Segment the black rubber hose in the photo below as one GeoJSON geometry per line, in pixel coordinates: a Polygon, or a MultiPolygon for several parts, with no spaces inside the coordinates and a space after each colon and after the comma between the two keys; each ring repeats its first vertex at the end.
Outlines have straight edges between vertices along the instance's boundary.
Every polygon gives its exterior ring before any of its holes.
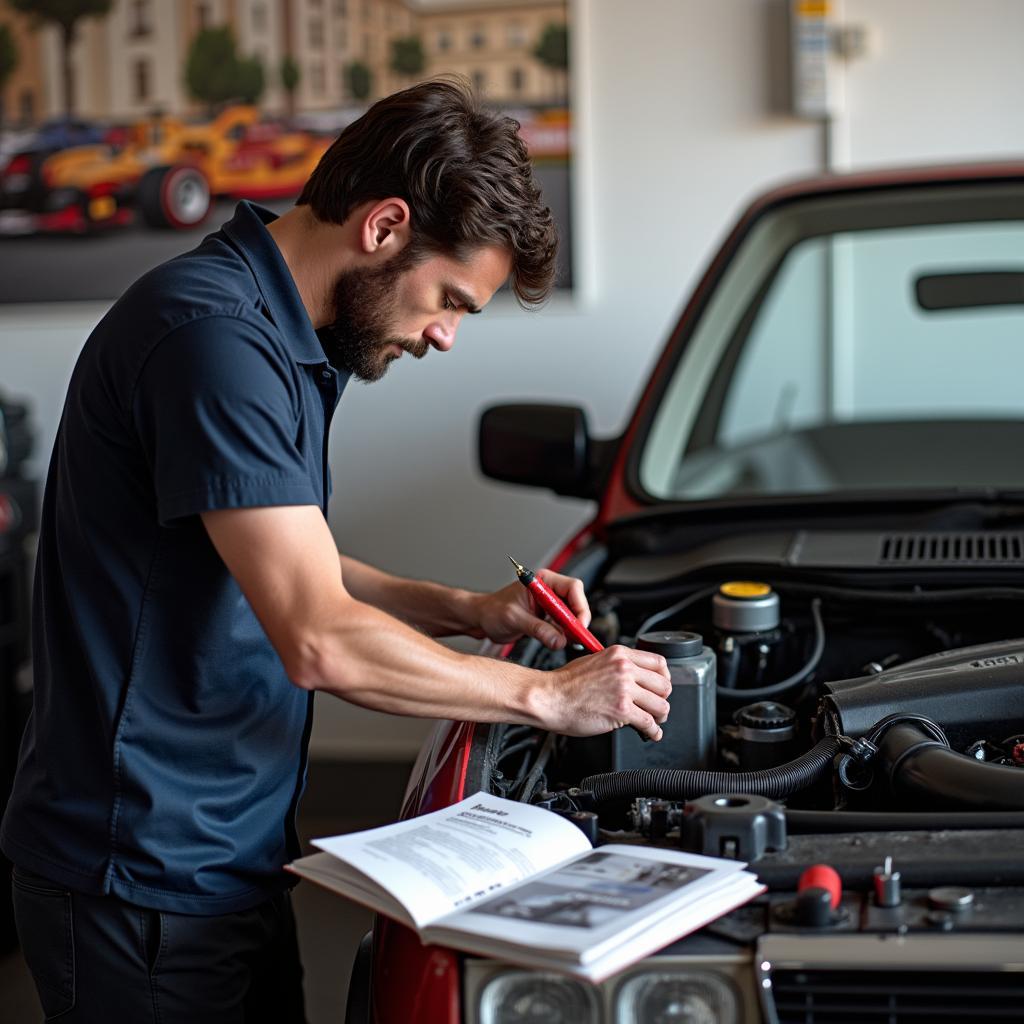
{"type": "Polygon", "coordinates": [[[699,770],[636,769],[595,775],[584,778],[580,785],[580,789],[593,791],[598,801],[647,797],[674,800],[682,800],[712,793],[757,795],[780,799],[807,788],[831,773],[834,758],[841,748],[837,738],[826,737],[807,753],[789,763],[768,769],[740,773],[699,770]]]}
{"type": "Polygon", "coordinates": [[[923,803],[944,808],[961,808],[975,810],[1024,810],[1024,776],[1021,769],[981,762],[954,751],[936,741],[914,724],[900,724],[890,727],[880,741],[878,759],[887,770],[893,792],[909,805],[919,806],[923,803]]]}

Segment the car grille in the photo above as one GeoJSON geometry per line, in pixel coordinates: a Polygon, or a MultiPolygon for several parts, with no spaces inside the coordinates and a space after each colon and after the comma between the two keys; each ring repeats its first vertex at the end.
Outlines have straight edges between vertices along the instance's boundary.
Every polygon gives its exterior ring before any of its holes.
{"type": "Polygon", "coordinates": [[[903,935],[854,933],[816,936],[808,934],[767,934],[758,943],[756,960],[766,1024],[920,1024],[924,1021],[965,1022],[977,1020],[1024,1021],[1024,940],[1016,933],[971,933],[941,934],[925,932],[903,935]]]}
{"type": "Polygon", "coordinates": [[[874,972],[839,970],[811,971],[780,970],[773,973],[772,984],[778,1024],[918,1024],[922,1021],[1021,1020],[1024,1015],[1024,976],[1017,973],[996,973],[973,971],[882,971],[874,972]]]}

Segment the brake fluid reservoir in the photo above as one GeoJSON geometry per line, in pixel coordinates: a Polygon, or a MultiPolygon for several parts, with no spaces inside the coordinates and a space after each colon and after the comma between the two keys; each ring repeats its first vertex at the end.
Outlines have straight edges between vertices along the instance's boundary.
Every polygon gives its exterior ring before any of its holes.
{"type": "Polygon", "coordinates": [[[672,681],[669,719],[662,725],[663,737],[660,742],[644,742],[631,727],[614,732],[613,757],[615,770],[638,768],[706,769],[714,767],[716,754],[715,653],[704,644],[700,634],[682,631],[658,631],[641,634],[637,639],[637,649],[656,652],[666,658],[672,681]]]}
{"type": "Polygon", "coordinates": [[[778,595],[767,584],[753,581],[732,581],[722,584],[712,600],[713,643],[718,653],[718,685],[726,689],[761,686],[779,676],[779,661],[782,655],[783,632],[780,627],[780,604],[778,595]]]}

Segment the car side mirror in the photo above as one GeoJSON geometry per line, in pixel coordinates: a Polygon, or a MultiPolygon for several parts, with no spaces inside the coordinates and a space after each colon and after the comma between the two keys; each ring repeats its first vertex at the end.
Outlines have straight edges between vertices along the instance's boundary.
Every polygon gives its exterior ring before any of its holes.
{"type": "Polygon", "coordinates": [[[561,495],[596,499],[601,491],[617,441],[597,441],[590,436],[585,412],[579,407],[543,404],[503,404],[488,408],[481,415],[479,423],[478,454],[481,471],[489,478],[520,485],[549,488],[561,495]]]}

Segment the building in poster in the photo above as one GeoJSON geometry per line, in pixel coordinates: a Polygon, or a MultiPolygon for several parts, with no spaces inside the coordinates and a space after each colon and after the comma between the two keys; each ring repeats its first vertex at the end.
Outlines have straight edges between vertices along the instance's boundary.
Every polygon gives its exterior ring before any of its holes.
{"type": "Polygon", "coordinates": [[[567,21],[566,3],[555,0],[541,0],[513,2],[488,2],[484,0],[422,0],[417,6],[419,13],[418,27],[427,58],[426,75],[447,72],[460,74],[472,81],[477,91],[491,100],[504,105],[563,106],[567,103],[567,74],[565,69],[545,65],[534,53],[548,27],[565,29],[567,21]]]}
{"type": "MultiPolygon", "coordinates": [[[[565,29],[567,16],[565,0],[113,0],[108,15],[81,19],[71,57],[71,92],[77,116],[106,121],[128,121],[159,112],[174,115],[199,114],[205,107],[190,96],[183,74],[191,44],[201,30],[226,25],[233,31],[239,54],[260,61],[264,84],[259,106],[271,113],[334,111],[365,104],[429,76],[448,71],[465,75],[488,100],[508,106],[564,106],[567,92],[565,68],[543,62],[535,53],[546,31],[565,29]],[[289,59],[299,74],[291,96],[282,85],[282,67],[289,59]]],[[[61,47],[57,28],[44,26],[35,31],[0,0],[0,22],[12,23],[24,56],[5,100],[8,114],[24,122],[63,114],[61,47]]]]}
{"type": "Polygon", "coordinates": [[[46,109],[46,99],[41,40],[38,33],[34,32],[27,17],[11,9],[5,0],[0,0],[0,24],[6,27],[10,33],[17,61],[15,68],[0,93],[0,123],[6,126],[21,127],[35,123],[43,116],[46,109]]]}

